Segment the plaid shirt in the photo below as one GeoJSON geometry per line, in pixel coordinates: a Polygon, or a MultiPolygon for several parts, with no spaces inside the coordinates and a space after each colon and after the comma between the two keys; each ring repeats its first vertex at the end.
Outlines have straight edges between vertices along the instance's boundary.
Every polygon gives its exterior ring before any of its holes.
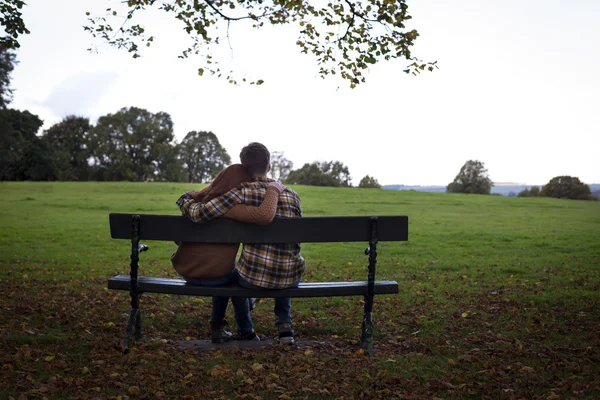
{"type": "MultiPolygon", "coordinates": [[[[242,253],[237,263],[236,267],[241,277],[248,282],[259,287],[277,289],[286,288],[299,281],[305,269],[305,263],[300,254],[300,245],[296,243],[292,244],[252,244],[244,243],[242,253]]],[[[187,194],[182,195],[176,202],[184,215],[196,223],[205,222],[211,219],[222,215],[238,204],[244,204],[252,206],[259,206],[262,202],[266,193],[266,185],[274,180],[264,177],[256,177],[253,182],[243,183],[230,191],[205,203],[196,202],[187,194]]],[[[302,217],[302,212],[300,198],[293,190],[286,188],[279,197],[276,213],[276,217],[302,217]]]]}

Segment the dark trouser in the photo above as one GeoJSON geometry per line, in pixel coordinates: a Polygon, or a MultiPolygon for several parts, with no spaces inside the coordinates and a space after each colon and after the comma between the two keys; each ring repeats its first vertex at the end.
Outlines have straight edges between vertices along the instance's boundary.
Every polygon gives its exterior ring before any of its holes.
{"type": "MultiPolygon", "coordinates": [[[[291,298],[287,297],[275,297],[274,300],[275,303],[274,308],[274,313],[278,319],[275,324],[277,326],[283,323],[292,323],[291,312],[291,298]]],[[[254,285],[244,280],[240,275],[236,273],[236,278],[239,285],[246,288],[251,288],[266,289],[261,287],[254,285]]],[[[289,286],[290,287],[297,287],[301,281],[301,279],[289,286]]]]}
{"type": "MultiPolygon", "coordinates": [[[[231,297],[236,321],[238,329],[238,334],[242,335],[246,335],[254,332],[253,323],[250,314],[249,300],[245,297],[231,297]]],[[[188,284],[204,286],[220,286],[229,284],[235,282],[238,276],[237,271],[234,269],[229,275],[220,278],[209,280],[190,279],[184,278],[188,284]]],[[[212,297],[212,304],[211,321],[220,321],[224,319],[227,307],[229,301],[229,297],[222,297],[212,297]]]]}

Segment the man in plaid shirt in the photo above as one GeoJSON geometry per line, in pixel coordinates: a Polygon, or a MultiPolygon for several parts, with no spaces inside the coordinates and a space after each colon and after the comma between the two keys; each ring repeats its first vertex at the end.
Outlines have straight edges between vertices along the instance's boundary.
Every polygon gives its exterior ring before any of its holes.
{"type": "MultiPolygon", "coordinates": [[[[252,244],[244,243],[242,253],[236,265],[238,283],[243,286],[253,288],[281,289],[298,286],[306,266],[304,260],[300,254],[300,245],[296,243],[292,244],[252,244]]],[[[266,186],[274,180],[265,177],[270,168],[270,154],[266,147],[259,143],[251,143],[243,148],[240,155],[241,161],[253,178],[252,182],[243,183],[232,190],[206,203],[195,202],[189,194],[182,195],[177,201],[182,213],[194,222],[205,222],[222,215],[238,204],[244,204],[252,206],[258,206],[262,203],[266,190],[266,186]]],[[[280,343],[294,344],[291,314],[291,298],[275,298],[274,312],[278,318],[277,323],[280,343]]],[[[276,213],[276,217],[302,217],[302,212],[300,198],[293,190],[286,188],[280,194],[276,213]]]]}

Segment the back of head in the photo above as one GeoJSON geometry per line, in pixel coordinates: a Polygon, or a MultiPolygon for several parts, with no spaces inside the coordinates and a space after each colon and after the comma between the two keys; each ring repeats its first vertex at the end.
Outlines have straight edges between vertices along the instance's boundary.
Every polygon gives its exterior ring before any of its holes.
{"type": "Polygon", "coordinates": [[[265,176],[269,170],[270,160],[270,154],[267,148],[262,143],[252,142],[246,146],[241,150],[240,157],[241,162],[247,169],[251,176],[265,176]]]}
{"type": "Polygon", "coordinates": [[[242,183],[251,181],[252,179],[246,167],[241,164],[233,164],[220,172],[211,183],[210,185],[200,192],[200,195],[197,201],[206,202],[227,192],[242,183]]]}

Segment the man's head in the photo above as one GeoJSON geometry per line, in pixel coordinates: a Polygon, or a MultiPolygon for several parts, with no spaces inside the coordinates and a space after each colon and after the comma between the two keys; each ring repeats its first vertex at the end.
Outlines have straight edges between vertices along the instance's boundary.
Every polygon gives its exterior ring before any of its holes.
{"type": "Polygon", "coordinates": [[[247,169],[251,176],[265,176],[270,168],[270,154],[267,148],[262,143],[252,142],[246,146],[241,150],[240,157],[241,162],[247,169]]]}

